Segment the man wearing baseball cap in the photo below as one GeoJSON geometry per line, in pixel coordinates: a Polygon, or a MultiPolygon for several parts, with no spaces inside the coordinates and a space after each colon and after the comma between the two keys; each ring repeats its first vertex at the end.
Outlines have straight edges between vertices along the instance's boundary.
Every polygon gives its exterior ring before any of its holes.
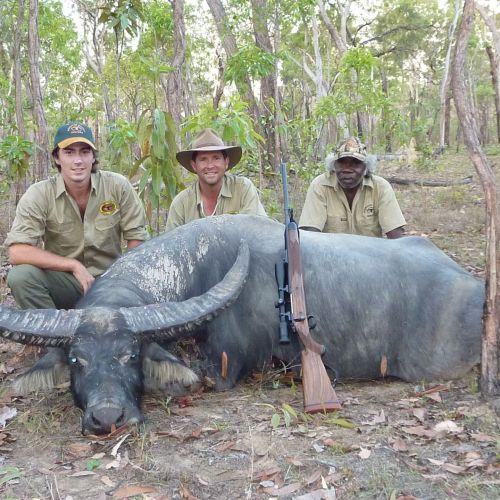
{"type": "Polygon", "coordinates": [[[130,250],[147,238],[145,213],[141,201],[128,180],[120,174],[97,169],[97,152],[94,137],[90,128],[82,123],[70,122],[59,127],[55,136],[52,154],[58,172],[54,177],[35,183],[29,188],[18,203],[14,222],[4,244],[9,248],[9,261],[13,266],[8,275],[8,284],[17,303],[22,308],[73,308],[77,300],[87,291],[94,281],[121,253],[122,237],[130,250]]]}
{"type": "Polygon", "coordinates": [[[248,178],[226,173],[240,161],[242,154],[241,147],[225,145],[221,138],[211,129],[207,128],[200,132],[194,140],[190,149],[180,151],[176,154],[176,158],[183,167],[197,175],[198,181],[177,195],[172,202],[169,212],[166,227],[166,232],[194,220],[214,215],[229,214],[254,214],[266,216],[256,188],[248,178]]]}
{"type": "Polygon", "coordinates": [[[334,233],[345,233],[379,237],[398,238],[404,235],[404,227],[406,223],[392,188],[387,180],[373,174],[376,163],[376,156],[367,155],[365,146],[357,137],[352,137],[341,143],[336,152],[326,158],[327,172],[316,177],[312,182],[308,190],[299,222],[299,227],[306,230],[334,233]]]}

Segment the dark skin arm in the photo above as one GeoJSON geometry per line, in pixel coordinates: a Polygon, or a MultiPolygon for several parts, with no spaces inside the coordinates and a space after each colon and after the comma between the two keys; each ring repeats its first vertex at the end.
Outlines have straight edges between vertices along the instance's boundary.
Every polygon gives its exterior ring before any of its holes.
{"type": "Polygon", "coordinates": [[[401,226],[399,227],[394,229],[386,233],[387,238],[390,239],[396,239],[404,236],[404,231],[403,226],[401,226]]]}

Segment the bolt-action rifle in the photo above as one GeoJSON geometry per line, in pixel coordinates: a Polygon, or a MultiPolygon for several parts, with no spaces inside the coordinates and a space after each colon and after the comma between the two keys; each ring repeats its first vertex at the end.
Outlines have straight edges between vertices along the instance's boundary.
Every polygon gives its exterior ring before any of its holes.
{"type": "Polygon", "coordinates": [[[325,412],[340,409],[341,405],[334,390],[321,357],[325,350],[324,346],[316,342],[311,336],[310,329],[314,328],[311,321],[312,317],[307,315],[302,270],[299,231],[297,224],[293,218],[293,211],[289,207],[286,165],[283,161],[280,165],[283,186],[285,219],[285,246],[281,261],[276,264],[275,268],[279,294],[279,299],[275,306],[279,309],[280,323],[280,343],[289,343],[289,329],[298,334],[304,348],[301,353],[302,371],[302,381],[304,397],[304,408],[306,413],[325,412]]]}

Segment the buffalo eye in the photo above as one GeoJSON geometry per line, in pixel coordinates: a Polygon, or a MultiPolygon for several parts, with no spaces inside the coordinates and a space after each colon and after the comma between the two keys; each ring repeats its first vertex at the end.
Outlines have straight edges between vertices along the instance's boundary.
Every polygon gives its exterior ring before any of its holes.
{"type": "Polygon", "coordinates": [[[83,358],[75,356],[69,356],[69,364],[72,366],[80,366],[85,367],[88,365],[88,361],[83,358]]]}
{"type": "Polygon", "coordinates": [[[119,358],[119,360],[120,364],[124,365],[130,361],[135,361],[133,360],[137,359],[137,354],[133,353],[128,353],[123,355],[119,358]]]}

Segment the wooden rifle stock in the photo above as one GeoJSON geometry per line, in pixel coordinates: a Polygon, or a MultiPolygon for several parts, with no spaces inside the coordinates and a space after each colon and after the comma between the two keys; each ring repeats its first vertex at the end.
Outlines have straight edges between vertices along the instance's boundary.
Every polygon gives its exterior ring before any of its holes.
{"type": "Polygon", "coordinates": [[[289,266],[289,277],[292,323],[294,329],[297,333],[304,347],[301,354],[302,368],[302,380],[304,399],[304,408],[306,413],[326,412],[340,409],[341,405],[329,378],[321,357],[324,351],[324,346],[318,343],[311,337],[306,309],[301,260],[298,229],[296,223],[292,221],[288,224],[287,237],[289,266]]]}
{"type": "MultiPolygon", "coordinates": [[[[293,218],[292,211],[288,205],[288,193],[286,169],[286,165],[283,161],[280,166],[283,187],[285,216],[285,249],[283,261],[287,270],[287,282],[284,287],[281,283],[277,273],[278,286],[280,293],[280,300],[276,307],[280,306],[280,322],[287,316],[292,328],[298,335],[304,347],[301,353],[302,369],[302,381],[304,397],[304,408],[306,413],[326,412],[340,409],[341,405],[334,390],[321,357],[325,349],[323,345],[319,344],[311,337],[307,314],[304,288],[298,227],[293,218]],[[282,299],[282,293],[285,289],[289,298],[290,314],[284,314],[282,310],[287,301],[282,299]]],[[[284,337],[280,332],[280,340],[284,337]]],[[[284,325],[280,324],[280,329],[284,325]]]]}

